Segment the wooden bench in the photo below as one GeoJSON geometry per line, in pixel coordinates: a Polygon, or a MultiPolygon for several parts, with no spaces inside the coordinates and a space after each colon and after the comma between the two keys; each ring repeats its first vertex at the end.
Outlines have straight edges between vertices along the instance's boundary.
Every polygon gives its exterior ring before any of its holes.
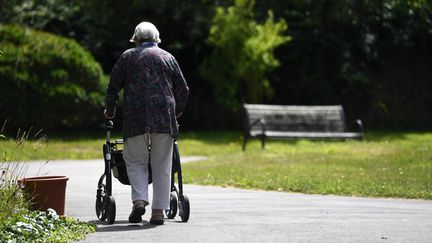
{"type": "Polygon", "coordinates": [[[250,138],[260,138],[263,150],[267,139],[296,139],[300,138],[313,139],[362,139],[363,135],[363,129],[361,120],[356,121],[359,127],[359,132],[347,132],[344,112],[341,105],[329,106],[291,106],[273,105],[251,104],[243,104],[245,115],[245,131],[242,149],[245,150],[247,142],[250,138]]]}

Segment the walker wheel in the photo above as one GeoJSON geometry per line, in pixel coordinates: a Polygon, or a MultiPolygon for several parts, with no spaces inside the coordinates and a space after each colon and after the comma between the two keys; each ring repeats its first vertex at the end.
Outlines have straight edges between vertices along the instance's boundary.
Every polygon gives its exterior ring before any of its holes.
{"type": "Polygon", "coordinates": [[[180,200],[179,202],[180,210],[179,214],[183,222],[187,222],[189,218],[190,212],[190,205],[188,197],[185,195],[183,195],[183,200],[180,200]]]}
{"type": "Polygon", "coordinates": [[[173,219],[176,216],[178,207],[177,204],[178,204],[178,200],[177,195],[175,191],[172,191],[170,194],[170,208],[169,210],[165,210],[166,215],[169,219],[173,219]]]}
{"type": "Polygon", "coordinates": [[[116,204],[114,199],[115,198],[111,196],[107,196],[106,199],[106,208],[107,222],[108,224],[112,224],[115,222],[116,212],[116,204]]]}
{"type": "Polygon", "coordinates": [[[106,185],[102,184],[100,185],[99,185],[97,190],[95,208],[97,217],[100,221],[104,221],[107,217],[106,210],[106,204],[105,199],[106,201],[106,195],[105,186],[106,185]]]}

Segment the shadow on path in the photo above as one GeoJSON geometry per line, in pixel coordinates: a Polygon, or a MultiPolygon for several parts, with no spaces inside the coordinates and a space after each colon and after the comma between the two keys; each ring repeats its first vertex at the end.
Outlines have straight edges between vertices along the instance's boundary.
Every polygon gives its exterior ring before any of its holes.
{"type": "Polygon", "coordinates": [[[157,225],[150,224],[149,222],[144,220],[142,223],[138,224],[131,224],[126,220],[120,221],[116,221],[116,223],[111,225],[107,224],[106,222],[102,222],[98,220],[92,220],[87,222],[97,225],[97,228],[96,232],[108,232],[127,231],[146,230],[151,229],[157,227],[157,225]]]}

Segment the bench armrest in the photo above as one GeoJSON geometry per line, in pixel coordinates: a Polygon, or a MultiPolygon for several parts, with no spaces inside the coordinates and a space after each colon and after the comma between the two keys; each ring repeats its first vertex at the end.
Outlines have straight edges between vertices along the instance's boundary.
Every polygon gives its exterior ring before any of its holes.
{"type": "Polygon", "coordinates": [[[357,119],[356,122],[358,126],[359,131],[363,136],[363,124],[361,120],[362,119],[357,119]]]}
{"type": "Polygon", "coordinates": [[[261,118],[254,121],[254,122],[249,125],[248,130],[250,131],[252,127],[258,124],[261,126],[262,133],[264,136],[266,129],[266,123],[264,118],[261,118]]]}

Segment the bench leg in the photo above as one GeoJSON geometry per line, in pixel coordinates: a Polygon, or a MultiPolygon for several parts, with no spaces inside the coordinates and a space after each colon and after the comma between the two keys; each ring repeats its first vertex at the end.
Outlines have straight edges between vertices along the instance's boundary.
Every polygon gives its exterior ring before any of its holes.
{"type": "Polygon", "coordinates": [[[261,145],[262,149],[265,149],[266,139],[265,135],[264,137],[263,135],[261,138],[261,145]]]}
{"type": "Polygon", "coordinates": [[[248,138],[247,136],[244,136],[243,140],[242,151],[245,151],[246,150],[246,146],[248,138]]]}

